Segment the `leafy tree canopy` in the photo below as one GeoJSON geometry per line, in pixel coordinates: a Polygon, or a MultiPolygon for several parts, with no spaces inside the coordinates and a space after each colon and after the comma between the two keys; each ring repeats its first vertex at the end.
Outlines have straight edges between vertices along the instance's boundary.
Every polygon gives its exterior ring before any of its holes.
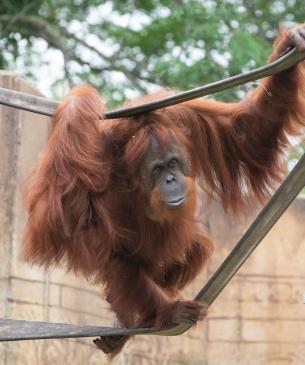
{"type": "MultiPolygon", "coordinates": [[[[127,98],[135,97],[153,90],[160,86],[183,90],[221,79],[264,64],[270,51],[279,23],[289,24],[304,22],[305,6],[304,0],[278,0],[274,1],[256,0],[122,0],[109,1],[91,0],[1,0],[0,5],[0,68],[17,70],[25,74],[34,81],[43,79],[42,69],[48,68],[57,59],[56,72],[51,71],[53,96],[61,97],[63,86],[88,82],[92,84],[115,105],[127,98]]],[[[224,92],[216,96],[225,100],[236,100],[248,86],[224,92]]]]}

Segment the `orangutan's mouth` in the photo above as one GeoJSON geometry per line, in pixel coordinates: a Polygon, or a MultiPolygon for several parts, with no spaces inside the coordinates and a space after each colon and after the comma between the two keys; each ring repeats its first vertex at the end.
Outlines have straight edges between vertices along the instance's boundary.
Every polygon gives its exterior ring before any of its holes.
{"type": "Polygon", "coordinates": [[[170,207],[177,207],[181,206],[184,202],[185,200],[185,196],[184,196],[168,201],[166,201],[165,204],[170,207]]]}

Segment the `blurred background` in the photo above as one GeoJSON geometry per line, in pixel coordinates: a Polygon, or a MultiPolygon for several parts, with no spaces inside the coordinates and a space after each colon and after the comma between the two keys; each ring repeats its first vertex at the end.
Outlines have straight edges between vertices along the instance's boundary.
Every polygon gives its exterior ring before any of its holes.
{"type": "MultiPolygon", "coordinates": [[[[280,0],[276,1],[254,0],[141,0],[109,1],[87,0],[0,0],[0,86],[60,100],[73,84],[90,83],[106,97],[110,109],[123,102],[163,88],[185,90],[243,72],[265,64],[280,24],[290,27],[305,20],[305,0],[280,0]]],[[[207,320],[185,334],[174,338],[151,336],[139,336],[128,343],[123,353],[116,358],[113,364],[130,365],[260,365],[305,365],[305,306],[302,301],[305,290],[305,200],[299,196],[213,305],[207,320]]],[[[22,204],[22,188],[24,179],[37,160],[46,142],[50,126],[50,118],[0,105],[0,317],[30,320],[112,326],[112,317],[101,295],[102,289],[91,286],[82,279],[57,269],[47,271],[25,264],[19,256],[20,242],[25,220],[22,204]]],[[[105,355],[94,347],[90,339],[66,339],[0,343],[0,365],[56,365],[109,364],[105,355]]],[[[216,245],[213,258],[203,273],[185,292],[186,297],[193,297],[210,275],[214,272],[256,215],[252,210],[244,222],[235,221],[226,215],[215,201],[208,209],[202,201],[200,208],[201,218],[216,245]]],[[[256,82],[213,95],[217,99],[232,101],[240,100],[256,82]]],[[[299,146],[291,155],[291,166],[302,150],[299,146]]]]}
{"type": "MultiPolygon", "coordinates": [[[[250,1],[246,0],[121,0],[111,1],[89,0],[0,0],[0,68],[16,71],[28,77],[49,97],[61,98],[64,92],[74,84],[88,82],[98,88],[102,94],[106,96],[111,106],[162,87],[185,90],[254,68],[265,63],[280,23],[290,26],[304,21],[305,5],[303,0],[250,1]]],[[[246,87],[230,90],[216,97],[227,100],[237,99],[243,96],[243,91],[246,87]]]]}

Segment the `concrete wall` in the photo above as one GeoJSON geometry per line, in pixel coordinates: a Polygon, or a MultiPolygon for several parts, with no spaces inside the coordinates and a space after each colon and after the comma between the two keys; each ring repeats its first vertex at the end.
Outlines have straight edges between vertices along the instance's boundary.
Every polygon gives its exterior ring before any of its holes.
{"type": "MultiPolygon", "coordinates": [[[[208,364],[270,364],[274,365],[305,364],[305,304],[303,304],[303,294],[305,290],[305,228],[304,224],[305,214],[305,199],[299,196],[262,242],[236,276],[215,302],[208,320],[208,337],[209,359],[208,364]]],[[[242,227],[224,216],[220,209],[215,205],[210,216],[210,233],[217,243],[217,251],[210,269],[212,273],[240,236],[247,223],[242,227]]]]}
{"type": "MultiPolygon", "coordinates": [[[[189,364],[194,365],[260,364],[281,365],[305,363],[305,306],[302,301],[305,288],[305,224],[305,201],[300,197],[285,214],[211,308],[208,319],[183,335],[171,338],[152,336],[139,336],[128,343],[124,352],[112,363],[123,365],[189,364]]],[[[101,290],[88,285],[84,280],[57,270],[47,272],[23,263],[18,254],[25,218],[21,202],[22,182],[34,164],[46,142],[49,125],[49,118],[11,108],[0,106],[0,317],[107,326],[111,326],[111,314],[101,296],[101,290]]],[[[0,343],[0,365],[22,365],[107,364],[106,356],[92,346],[91,339],[48,340],[0,343]]],[[[209,207],[201,206],[202,215],[206,217],[205,225],[216,243],[215,254],[208,268],[185,293],[185,297],[193,297],[209,274],[213,273],[252,219],[242,224],[231,220],[225,215],[216,203],[209,207]]],[[[37,94],[37,90],[20,76],[9,73],[0,73],[0,86],[37,94]]]]}

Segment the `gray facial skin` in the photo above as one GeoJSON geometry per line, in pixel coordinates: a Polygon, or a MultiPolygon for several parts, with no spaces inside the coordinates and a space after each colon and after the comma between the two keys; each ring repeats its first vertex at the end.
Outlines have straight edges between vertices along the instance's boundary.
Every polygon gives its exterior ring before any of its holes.
{"type": "Polygon", "coordinates": [[[149,194],[158,185],[160,189],[160,193],[164,199],[164,204],[173,208],[181,206],[184,202],[186,198],[187,191],[183,177],[188,176],[189,172],[188,162],[186,154],[182,147],[173,139],[167,148],[161,148],[156,140],[153,140],[148,153],[143,163],[141,170],[141,178],[145,189],[149,194]]]}

